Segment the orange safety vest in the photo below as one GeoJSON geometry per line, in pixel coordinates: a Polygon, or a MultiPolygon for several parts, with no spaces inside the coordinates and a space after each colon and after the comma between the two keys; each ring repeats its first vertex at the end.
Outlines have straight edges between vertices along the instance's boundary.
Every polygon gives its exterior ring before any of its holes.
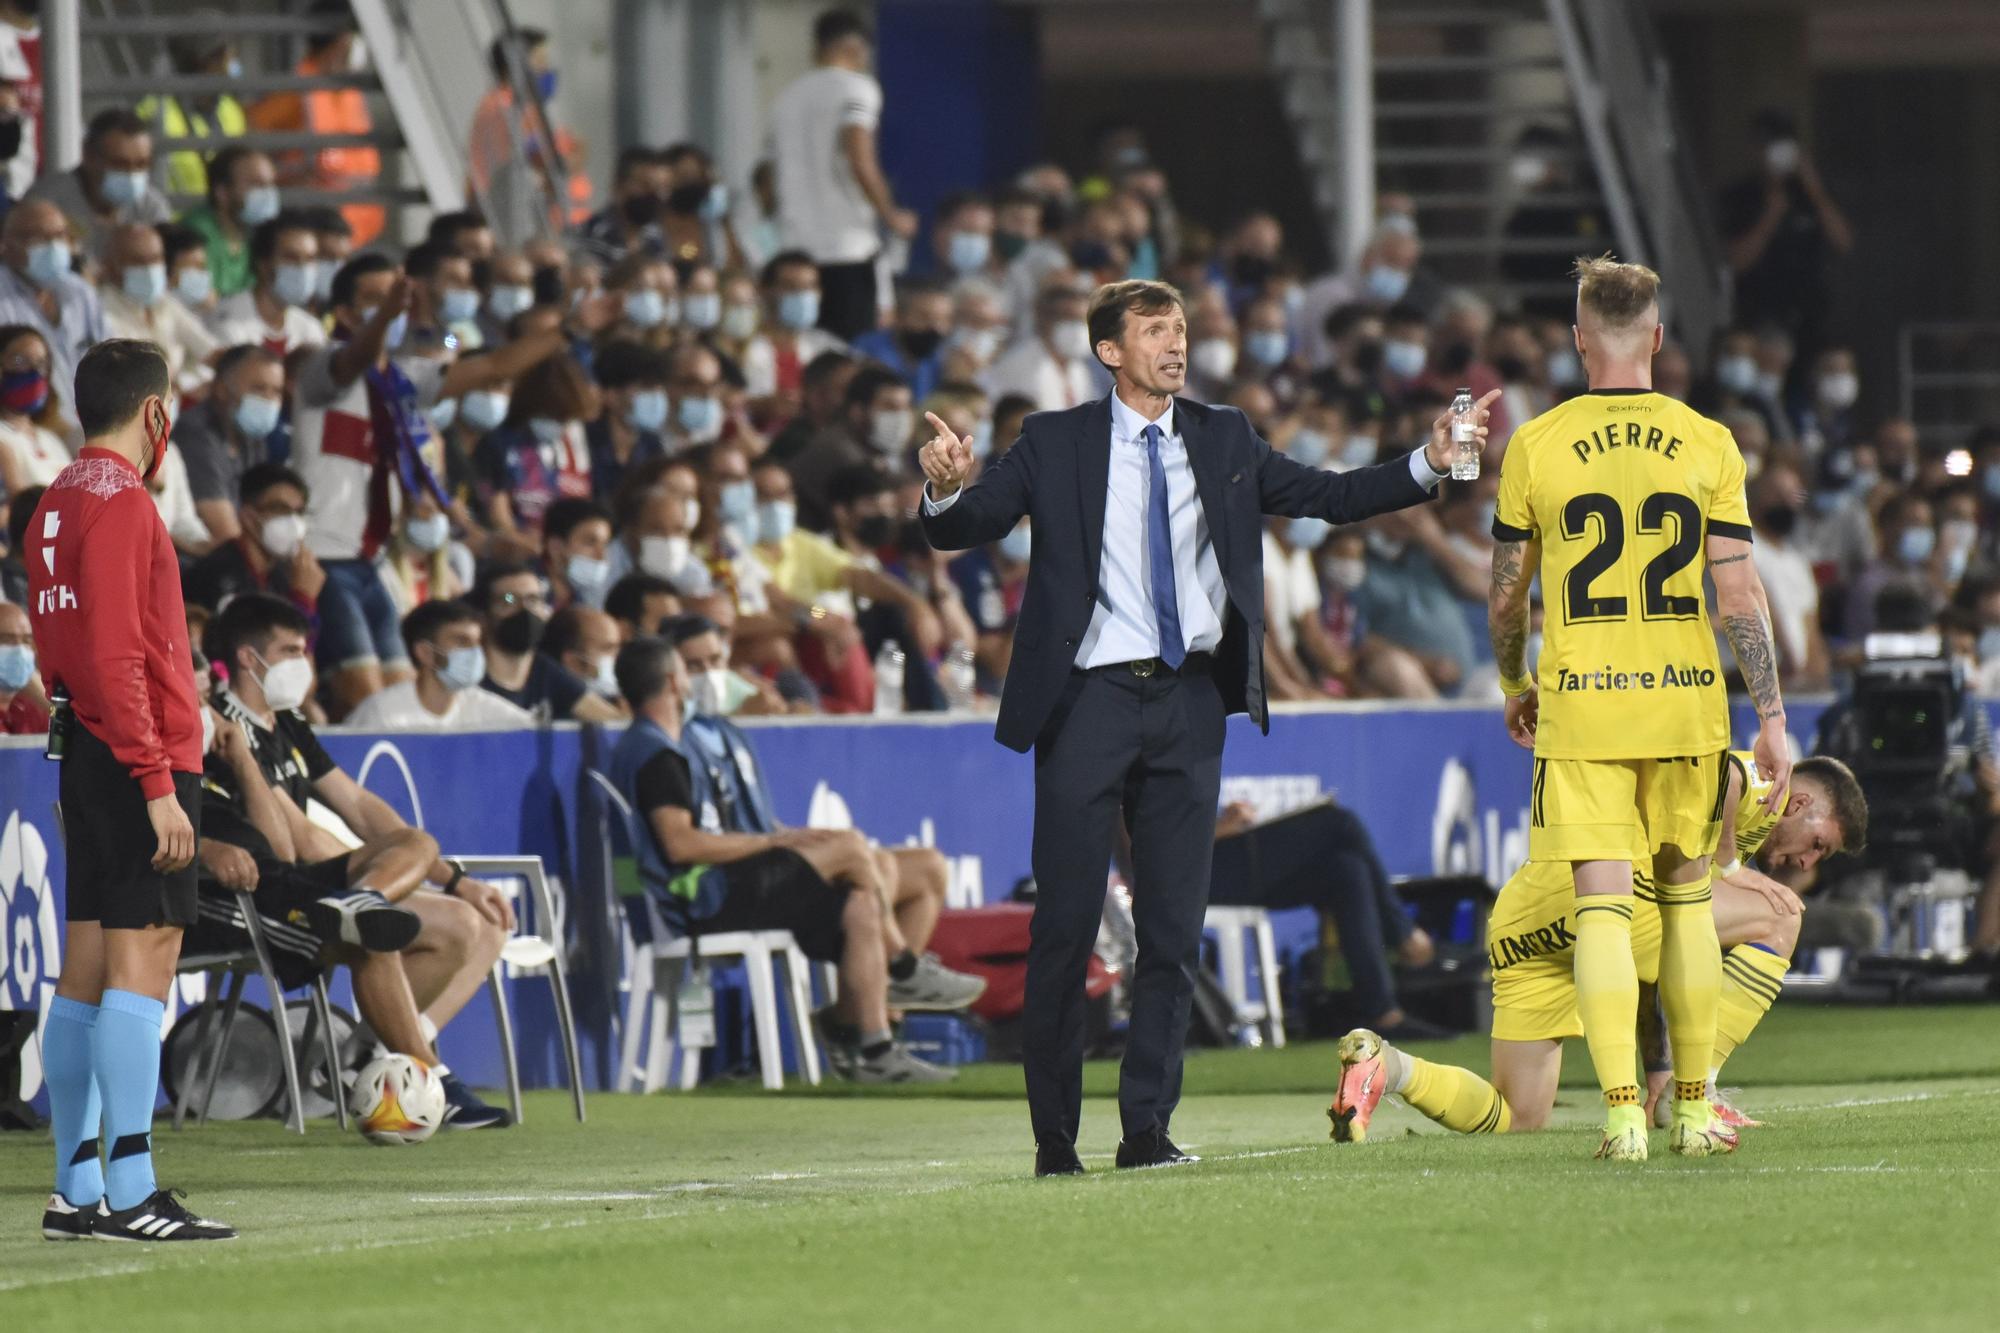
{"type": "MultiPolygon", "coordinates": [[[[515,140],[509,124],[514,104],[512,88],[496,85],[480,100],[471,128],[468,156],[468,178],[474,199],[488,196],[495,173],[513,157],[515,140]]],[[[578,157],[576,138],[567,128],[558,126],[553,140],[563,160],[572,167],[564,186],[567,197],[567,217],[555,216],[550,219],[557,232],[582,223],[590,216],[591,187],[586,175],[575,167],[578,157]]],[[[541,115],[532,108],[520,117],[519,132],[532,160],[538,159],[537,149],[546,136],[541,115]]]]}
{"type": "MultiPolygon", "coordinates": [[[[364,91],[352,88],[273,93],[258,101],[249,111],[250,123],[257,129],[275,132],[310,132],[318,134],[368,134],[373,128],[364,91]]],[[[327,147],[310,153],[294,150],[276,155],[282,179],[330,191],[364,188],[377,184],[381,167],[379,151],[371,145],[327,147]]],[[[386,224],[386,209],[380,204],[349,203],[340,208],[352,231],[356,248],[369,244],[381,234],[386,224]]],[[[310,55],[294,69],[299,76],[312,77],[329,73],[310,55]]]]}

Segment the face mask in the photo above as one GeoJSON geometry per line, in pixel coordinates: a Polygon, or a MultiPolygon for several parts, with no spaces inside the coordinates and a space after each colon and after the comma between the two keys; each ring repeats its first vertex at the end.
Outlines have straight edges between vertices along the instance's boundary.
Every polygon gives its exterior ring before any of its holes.
{"type": "Polygon", "coordinates": [[[1767,510],[1763,516],[1763,527],[1774,537],[1782,541],[1788,538],[1795,529],[1799,511],[1788,505],[1776,505],[1767,510]]]}
{"type": "Polygon", "coordinates": [[[1327,436],[1320,432],[1308,429],[1301,429],[1293,433],[1285,451],[1292,460],[1308,467],[1319,468],[1324,464],[1331,452],[1331,443],[1327,436]]]}
{"type": "Polygon", "coordinates": [[[41,412],[48,402],[50,388],[47,376],[41,370],[26,370],[0,374],[0,407],[32,417],[41,412]]]}
{"type": "Polygon", "coordinates": [[[183,303],[192,307],[206,304],[213,290],[211,273],[204,267],[189,267],[180,272],[175,283],[175,293],[183,303]]]}
{"type": "Polygon", "coordinates": [[[854,527],[855,538],[864,547],[872,550],[887,545],[894,533],[893,520],[887,515],[876,514],[863,517],[856,521],[854,527]]]}
{"type": "Polygon", "coordinates": [[[1349,436],[1342,448],[1340,461],[1344,469],[1350,469],[1372,465],[1379,451],[1379,443],[1374,436],[1358,434],[1349,436]]]}
{"type": "Polygon", "coordinates": [[[579,554],[569,556],[564,566],[564,578],[580,600],[594,604],[598,593],[609,584],[610,564],[608,560],[579,554]]]}
{"type": "Polygon", "coordinates": [[[1227,339],[1213,338],[1194,343],[1190,358],[1192,367],[1197,375],[1211,384],[1221,384],[1232,376],[1236,367],[1237,353],[1235,346],[1227,339]]]}
{"type": "Polygon", "coordinates": [[[1298,517],[1288,521],[1286,534],[1288,543],[1296,550],[1313,551],[1323,544],[1331,534],[1332,525],[1324,520],[1312,517],[1298,517]]]}
{"type": "Polygon", "coordinates": [[[1800,159],[1800,147],[1795,139],[1780,139],[1767,144],[1765,151],[1765,162],[1768,170],[1775,175],[1789,175],[1795,171],[1800,159]]]}
{"type": "Polygon", "coordinates": [[[312,300],[316,293],[316,264],[284,263],[276,266],[273,272],[272,291],[278,300],[288,306],[304,306],[312,300]]]}
{"type": "Polygon", "coordinates": [[[1903,563],[1913,565],[1920,564],[1928,560],[1935,550],[1936,540],[1935,532],[1929,528],[1906,528],[1899,536],[1897,547],[1898,556],[1903,563]]]}
{"type": "Polygon", "coordinates": [[[33,675],[36,661],[34,647],[29,644],[0,646],[0,690],[11,692],[18,691],[25,687],[33,675]]]}
{"type": "Polygon", "coordinates": [[[1852,406],[1858,398],[1858,376],[1850,372],[1839,372],[1822,376],[1818,383],[1818,394],[1821,402],[1836,410],[1844,410],[1852,406]]]}
{"type": "Polygon", "coordinates": [[[643,572],[658,578],[673,580],[687,568],[691,553],[691,540],[684,534],[667,536],[650,535],[640,538],[640,566],[643,572]]]}
{"type": "Polygon", "coordinates": [[[457,417],[459,405],[457,399],[441,399],[429,408],[427,414],[432,426],[439,432],[448,431],[457,417]]]}
{"type": "Polygon", "coordinates": [[[1070,320],[1056,325],[1052,331],[1051,340],[1054,349],[1060,356],[1070,360],[1082,360],[1091,356],[1093,351],[1087,324],[1081,320],[1070,320]]]}
{"type": "Polygon", "coordinates": [[[745,479],[725,483],[720,490],[717,505],[717,513],[722,522],[734,526],[741,532],[748,526],[754,516],[755,502],[755,491],[752,481],[745,479]]]}
{"type": "Polygon", "coordinates": [[[1427,359],[1427,350],[1423,344],[1402,340],[1389,340],[1384,343],[1383,354],[1383,365],[1390,375],[1403,380],[1413,379],[1423,372],[1427,359]]]}
{"type": "Polygon", "coordinates": [[[259,395],[247,395],[239,401],[233,417],[237,429],[249,440],[264,440],[278,427],[281,414],[280,400],[259,395]]]}
{"type": "Polygon", "coordinates": [[[1550,386],[1561,389],[1570,388],[1583,383],[1584,375],[1580,358],[1572,347],[1562,347],[1548,354],[1545,363],[1545,372],[1550,386]]]}
{"type": "Polygon", "coordinates": [[[875,412],[871,420],[870,443],[877,451],[886,454],[894,453],[907,443],[914,428],[915,416],[910,408],[875,412]]]}
{"type": "Polygon", "coordinates": [[[1358,557],[1335,557],[1328,560],[1325,565],[1327,577],[1337,586],[1350,592],[1358,588],[1365,581],[1367,569],[1365,559],[1358,557]]]}
{"type": "Polygon", "coordinates": [[[333,282],[341,266],[329,258],[328,262],[316,264],[315,297],[323,309],[330,306],[333,282]]]}
{"type": "Polygon", "coordinates": [[[623,306],[626,319],[635,326],[646,329],[654,328],[665,322],[667,317],[667,303],[662,293],[654,289],[642,289],[626,293],[623,306]]]}
{"type": "Polygon", "coordinates": [[[795,528],[797,503],[793,500],[775,499],[759,502],[756,507],[756,542],[765,545],[777,545],[783,543],[795,528]]]}
{"type": "Polygon", "coordinates": [[[668,195],[667,206],[673,211],[685,214],[700,211],[711,195],[712,187],[708,182],[692,182],[674,187],[668,195]]]}
{"type": "Polygon", "coordinates": [[[290,559],[301,547],[307,531],[307,519],[302,515],[287,515],[264,520],[260,532],[260,543],[268,554],[278,559],[290,559]]]}
{"type": "Polygon", "coordinates": [[[779,297],[776,308],[777,318],[789,330],[800,331],[816,326],[819,317],[821,296],[817,290],[783,292],[779,297]]]}
{"type": "Polygon", "coordinates": [[[474,390],[465,394],[461,401],[459,411],[468,425],[482,432],[490,431],[496,428],[505,420],[510,404],[509,394],[491,390],[474,390]]]}
{"type": "Polygon", "coordinates": [[[898,335],[898,340],[911,357],[918,361],[925,361],[934,355],[943,341],[943,334],[934,329],[920,329],[918,330],[903,330],[898,335]]]}
{"type": "Polygon", "coordinates": [[[707,188],[707,192],[697,211],[702,219],[712,222],[718,221],[725,217],[729,210],[729,193],[727,187],[720,183],[714,183],[707,188]]]}
{"type": "Polygon", "coordinates": [[[486,675],[486,663],[483,648],[472,646],[452,650],[437,671],[438,682],[454,694],[476,686],[486,675]]]}
{"type": "Polygon", "coordinates": [[[663,205],[661,200],[653,194],[646,193],[628,197],[621,202],[620,208],[622,216],[629,225],[636,227],[646,227],[656,220],[663,205]]]}
{"type": "Polygon", "coordinates": [[[559,420],[543,417],[532,417],[528,423],[531,431],[538,442],[545,445],[552,445],[560,441],[564,436],[565,423],[559,420]]]}
{"type": "Polygon", "coordinates": [[[308,696],[312,681],[312,666],[305,657],[292,658],[273,664],[265,663],[260,655],[258,662],[265,667],[261,683],[267,706],[277,713],[300,708],[308,696]]]}
{"type": "Polygon", "coordinates": [[[599,659],[596,669],[589,680],[590,688],[602,697],[614,700],[618,699],[620,695],[615,673],[615,654],[599,659]]]}
{"type": "Polygon", "coordinates": [[[752,304],[731,304],[722,314],[720,328],[725,337],[740,341],[746,340],[754,336],[758,330],[760,322],[760,311],[752,304]]]}
{"type": "Polygon", "coordinates": [[[489,314],[502,323],[510,320],[516,315],[532,307],[534,303],[534,293],[532,287],[520,285],[495,286],[487,298],[486,307],[489,314]]]}
{"type": "Polygon", "coordinates": [[[651,433],[660,431],[666,423],[668,411],[668,397],[664,389],[641,390],[633,395],[626,413],[626,423],[638,431],[651,433]]]}
{"type": "Polygon", "coordinates": [[[51,287],[71,272],[72,254],[69,244],[61,239],[37,243],[28,249],[26,263],[27,276],[37,285],[44,288],[51,287]]]}
{"type": "Polygon", "coordinates": [[[693,292],[684,297],[681,304],[683,322],[687,327],[702,331],[715,328],[721,320],[721,299],[719,293],[705,292],[693,292]]]}
{"type": "Polygon", "coordinates": [[[719,667],[690,675],[690,699],[698,715],[723,716],[727,714],[730,691],[730,671],[719,667]]]}
{"type": "Polygon", "coordinates": [[[165,296],[167,289],[167,277],[164,262],[141,266],[125,269],[121,285],[124,292],[130,299],[143,307],[152,308],[165,296]]]}
{"type": "Polygon", "coordinates": [[[1777,373],[1759,371],[1751,392],[1756,397],[1768,403],[1776,403],[1782,388],[1782,379],[1777,373]]]}
{"type": "Polygon", "coordinates": [[[150,183],[149,173],[144,170],[131,171],[106,171],[102,178],[101,191],[106,201],[115,207],[124,208],[137,204],[145,197],[150,183]]]}
{"type": "Polygon", "coordinates": [[[723,422],[723,410],[719,400],[708,396],[680,398],[676,408],[676,420],[681,430],[692,442],[707,442],[719,435],[723,422]]]}
{"type": "Polygon", "coordinates": [[[1283,363],[1289,351],[1289,337],[1281,330],[1253,330],[1244,337],[1244,353],[1254,364],[1267,369],[1275,367],[1283,363]]]}
{"type": "Polygon", "coordinates": [[[960,231],[953,234],[947,247],[949,263],[955,271],[962,274],[975,272],[985,267],[989,261],[992,251],[992,238],[987,234],[979,232],[960,231]]]}
{"type": "Polygon", "coordinates": [[[992,360],[999,348],[1002,332],[998,326],[976,329],[966,329],[954,334],[950,341],[953,347],[963,352],[977,365],[984,366],[992,360]]]}
{"type": "Polygon", "coordinates": [[[983,418],[976,422],[972,434],[971,451],[975,459],[982,461],[991,456],[993,445],[993,434],[994,426],[991,418],[983,418]]]}
{"type": "Polygon", "coordinates": [[[1855,494],[1865,496],[1871,493],[1880,482],[1879,472],[1866,469],[1857,469],[1852,475],[1851,486],[1855,494]]]}
{"type": "Polygon", "coordinates": [[[469,323],[477,317],[480,302],[477,290],[470,288],[452,288],[443,292],[439,302],[439,315],[446,325],[469,323]]]}
{"type": "Polygon", "coordinates": [[[1410,284],[1410,275],[1408,271],[1377,263],[1369,267],[1365,279],[1365,285],[1371,298],[1381,303],[1394,303],[1402,298],[1410,284]]]}
{"type": "Polygon", "coordinates": [[[1956,553],[1969,551],[1977,540],[1979,528],[1976,520],[1960,519],[1946,519],[1940,526],[1939,540],[1946,551],[1956,553]]]}
{"type": "Polygon", "coordinates": [[[999,540],[997,548],[1002,557],[1014,563],[1026,563],[1029,559],[1032,546],[1032,529],[1025,524],[1019,524],[999,540]]]}
{"type": "Polygon", "coordinates": [[[276,186],[257,186],[245,191],[239,209],[239,221],[247,228],[254,228],[275,218],[281,210],[280,194],[276,186]]]}
{"type": "Polygon", "coordinates": [[[548,69],[536,74],[536,91],[540,100],[545,103],[553,99],[556,94],[558,79],[556,70],[548,69]]]}
{"type": "Polygon", "coordinates": [[[1404,552],[1406,544],[1403,539],[1389,537],[1379,532],[1371,531],[1366,534],[1366,543],[1369,550],[1386,561],[1395,561],[1404,552]]]}
{"type": "Polygon", "coordinates": [[[449,539],[450,525],[448,516],[440,512],[407,519],[404,528],[404,539],[413,549],[426,554],[431,554],[441,549],[449,539]]]}
{"type": "Polygon", "coordinates": [[[496,623],[494,636],[497,647],[510,654],[521,655],[532,651],[540,638],[546,623],[545,618],[532,611],[523,609],[506,616],[496,623]]]}

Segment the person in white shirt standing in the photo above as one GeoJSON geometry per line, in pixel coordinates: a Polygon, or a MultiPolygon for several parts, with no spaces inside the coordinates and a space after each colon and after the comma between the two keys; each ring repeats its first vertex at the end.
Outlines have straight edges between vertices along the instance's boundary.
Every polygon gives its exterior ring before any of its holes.
{"type": "Polygon", "coordinates": [[[534,727],[533,715],[479,685],[486,674],[482,619],[474,609],[459,601],[434,600],[421,604],[404,618],[400,629],[417,677],[388,686],[367,698],[345,720],[357,729],[381,731],[436,730],[497,730],[534,727]]]}
{"type": "Polygon", "coordinates": [[[784,246],[808,252],[819,267],[822,292],[819,326],[847,340],[878,325],[880,310],[877,268],[882,227],[904,240],[914,235],[919,222],[914,212],[898,207],[877,156],[876,137],[882,106],[881,86],[869,71],[874,47],[869,25],[849,10],[829,10],[814,24],[815,68],[789,85],[773,105],[770,133],[784,246]]]}

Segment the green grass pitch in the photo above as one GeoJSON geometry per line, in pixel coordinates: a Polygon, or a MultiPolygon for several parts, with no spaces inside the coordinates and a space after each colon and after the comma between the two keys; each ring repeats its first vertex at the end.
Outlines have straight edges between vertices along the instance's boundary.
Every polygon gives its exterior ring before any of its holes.
{"type": "MultiPolygon", "coordinates": [[[[561,1092],[532,1095],[525,1126],[384,1150],[318,1122],[302,1143],[271,1121],[156,1134],[164,1182],[191,1188],[191,1204],[241,1227],[244,1239],[224,1246],[48,1245],[37,1234],[51,1156],[46,1134],[0,1134],[0,1329],[748,1329],[1143,1330],[1332,1329],[1992,1329],[2000,1302],[1992,1252],[2000,1220],[2000,1019],[1992,1008],[1868,1010],[1784,1004],[1728,1070],[1747,1108],[1767,1119],[1732,1160],[1674,1160],[1659,1132],[1641,1169],[1593,1163],[1597,1114],[1580,1043],[1573,1043],[1556,1129],[1521,1138],[1458,1138],[1387,1102],[1365,1146],[1326,1142],[1331,1045],[1194,1054],[1174,1134],[1204,1162],[1168,1172],[1113,1173],[1115,1067],[1090,1067],[1081,1180],[1034,1181],[1017,1068],[978,1067],[943,1094],[842,1089],[777,1096],[739,1087],[647,1098],[597,1095],[581,1128],[561,1092]]],[[[1484,1041],[1464,1040],[1421,1052],[1485,1068],[1484,1041]]]]}

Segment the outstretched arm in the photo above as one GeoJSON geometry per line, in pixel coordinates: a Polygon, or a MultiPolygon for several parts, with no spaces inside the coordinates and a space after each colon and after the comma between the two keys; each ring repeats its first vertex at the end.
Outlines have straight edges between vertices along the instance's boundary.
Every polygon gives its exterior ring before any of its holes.
{"type": "Polygon", "coordinates": [[[1532,750],[1538,721],[1538,690],[1525,657],[1529,625],[1529,590],[1539,563],[1539,543],[1532,539],[1521,541],[1500,540],[1495,545],[1488,599],[1489,632],[1503,692],[1507,695],[1505,716],[1508,733],[1521,745],[1532,750]]]}
{"type": "Polygon", "coordinates": [[[960,437],[933,413],[925,414],[937,434],[920,449],[919,461],[926,478],[925,494],[919,514],[928,540],[938,550],[963,550],[993,542],[1010,533],[1028,510],[1033,480],[1032,448],[1026,433],[999,460],[984,471],[978,484],[967,488],[974,461],[970,436],[960,437]]]}
{"type": "Polygon", "coordinates": [[[1705,540],[1709,566],[1716,591],[1717,612],[1761,724],[1754,751],[1761,774],[1772,782],[1762,804],[1775,813],[1789,790],[1791,762],[1768,604],[1763,586],[1751,560],[1751,543],[1741,538],[1711,535],[1705,540]]]}

